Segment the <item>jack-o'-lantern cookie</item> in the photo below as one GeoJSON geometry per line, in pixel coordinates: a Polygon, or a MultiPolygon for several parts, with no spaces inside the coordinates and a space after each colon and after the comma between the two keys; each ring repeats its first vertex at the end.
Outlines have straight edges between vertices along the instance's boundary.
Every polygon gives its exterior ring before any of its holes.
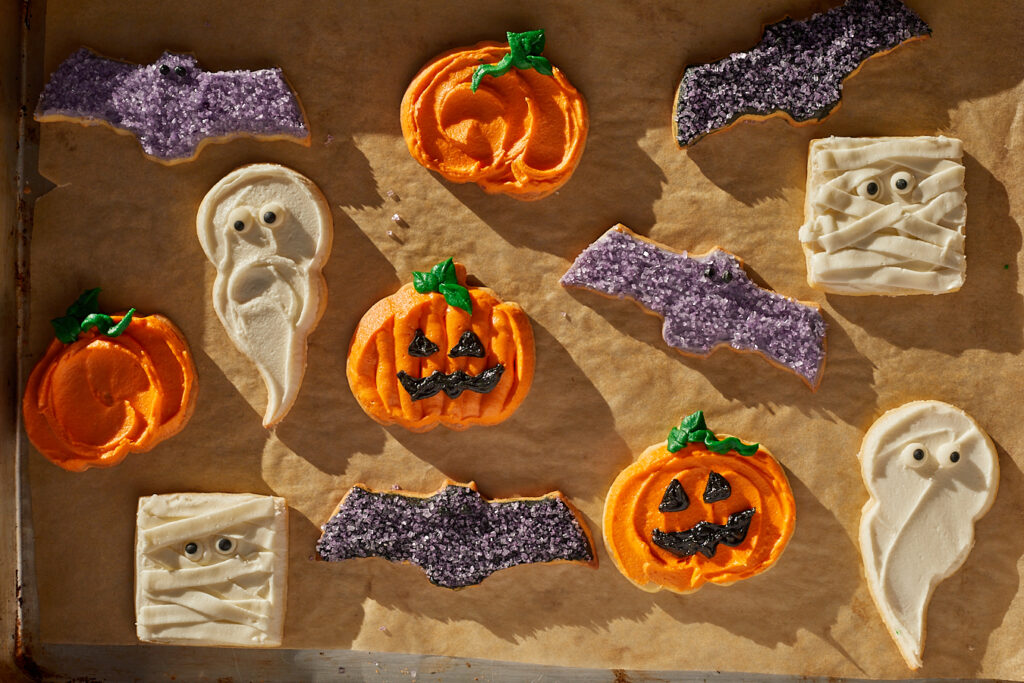
{"type": "Polygon", "coordinates": [[[530,390],[535,362],[533,333],[528,317],[518,304],[503,301],[489,288],[466,286],[465,268],[449,259],[434,266],[430,272],[414,272],[414,282],[376,303],[361,319],[351,341],[347,363],[347,376],[354,395],[368,415],[382,424],[396,423],[413,431],[425,432],[441,424],[458,431],[473,425],[493,425],[511,416],[530,390]]]}
{"type": "Polygon", "coordinates": [[[606,498],[603,517],[604,536],[610,555],[621,572],[638,587],[651,592],[664,588],[679,593],[693,592],[708,582],[725,585],[766,571],[778,560],[792,535],[795,524],[795,501],[786,476],[778,462],[760,444],[747,444],[734,437],[718,437],[707,428],[701,410],[685,418],[679,427],[672,429],[666,442],[649,447],[637,461],[618,474],[606,498]]]}

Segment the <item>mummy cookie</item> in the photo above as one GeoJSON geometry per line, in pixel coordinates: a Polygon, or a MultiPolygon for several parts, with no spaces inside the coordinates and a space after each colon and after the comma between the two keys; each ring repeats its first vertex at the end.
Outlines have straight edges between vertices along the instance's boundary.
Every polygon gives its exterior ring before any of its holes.
{"type": "Polygon", "coordinates": [[[869,429],[863,440],[859,454],[862,475],[870,496],[862,512],[859,538],[868,587],[886,625],[910,669],[921,667],[927,606],[937,585],[963,565],[974,543],[974,525],[991,507],[998,487],[999,467],[994,444],[976,422],[959,408],[937,401],[915,401],[884,413],[869,429]]]}
{"type": "Polygon", "coordinates": [[[381,557],[393,562],[407,562],[423,568],[432,583],[447,588],[461,588],[479,583],[496,571],[524,564],[560,562],[572,562],[596,566],[597,562],[589,532],[578,512],[559,491],[537,498],[515,498],[486,501],[478,492],[474,483],[462,484],[449,482],[436,493],[430,495],[372,491],[358,484],[349,491],[325,526],[316,547],[320,559],[332,561],[369,557],[381,557]]]}
{"type": "Polygon", "coordinates": [[[383,425],[396,423],[414,432],[429,431],[440,424],[458,431],[476,425],[494,425],[508,418],[524,400],[532,383],[535,361],[534,340],[529,318],[517,303],[502,301],[491,289],[466,285],[466,269],[449,258],[435,265],[429,272],[413,272],[413,282],[400,288],[398,292],[377,302],[361,319],[351,341],[347,363],[349,387],[365,412],[383,425]]]}
{"type": "Polygon", "coordinates": [[[65,315],[51,321],[57,336],[31,372],[21,406],[28,438],[40,453],[64,470],[79,472],[92,467],[109,467],[119,463],[131,452],[146,452],[183,429],[193,413],[197,391],[197,375],[191,352],[181,331],[168,319],[160,315],[138,316],[133,308],[122,315],[109,316],[98,312],[99,287],[83,293],[67,310],[65,315]]]}
{"type": "Polygon", "coordinates": [[[320,270],[329,256],[333,233],[332,215],[324,197],[311,180],[286,167],[272,164],[254,164],[237,169],[218,182],[203,199],[196,218],[199,241],[217,273],[213,288],[213,304],[218,316],[235,346],[255,363],[267,387],[267,403],[263,423],[267,428],[276,425],[288,413],[298,394],[305,369],[307,338],[316,326],[326,306],[326,283],[320,270]]]}
{"type": "Polygon", "coordinates": [[[966,213],[961,140],[943,137],[872,138],[831,138],[812,140],[809,151],[805,219],[799,235],[805,253],[809,285],[826,292],[859,295],[942,294],[959,290],[965,280],[966,262],[964,251],[966,213]]]}
{"type": "Polygon", "coordinates": [[[773,363],[796,373],[814,390],[820,381],[825,359],[825,322],[817,305],[799,302],[759,287],[750,280],[738,257],[718,248],[703,256],[690,256],[686,252],[678,253],[638,236],[624,226],[618,225],[609,230],[580,254],[561,280],[563,286],[589,289],[612,297],[632,299],[643,308],[664,318],[663,337],[669,345],[686,354],[706,356],[720,346],[728,346],[736,350],[757,352],[773,363]]]}
{"type": "Polygon", "coordinates": [[[693,592],[708,582],[725,585],[765,572],[779,559],[795,529],[795,501],[786,475],[772,455],[760,445],[744,443],[736,437],[718,436],[707,428],[702,411],[696,411],[670,431],[667,441],[648,448],[637,461],[618,474],[606,498],[603,517],[604,536],[610,555],[621,573],[639,588],[653,592],[663,588],[680,593],[693,592]]]}
{"type": "Polygon", "coordinates": [[[309,145],[309,133],[300,104],[278,68],[250,71],[206,72],[192,55],[166,52],[153,64],[137,65],[103,57],[82,47],[59,66],[43,89],[34,118],[41,122],[70,121],[88,125],[105,124],[117,132],[135,135],[147,156],[163,163],[178,163],[195,157],[205,143],[225,141],[241,135],[263,139],[287,139],[309,145]]]}
{"type": "Polygon", "coordinates": [[[677,143],[682,147],[691,145],[706,135],[727,128],[743,118],[761,119],[780,115],[793,124],[816,123],[827,117],[839,105],[844,80],[857,71],[866,59],[888,52],[905,42],[928,37],[932,31],[919,16],[898,0],[848,0],[845,4],[802,21],[784,20],[766,27],[761,41],[748,51],[733,54],[716,62],[686,66],[678,92],[674,119],[677,143]]]}
{"type": "Polygon", "coordinates": [[[281,644],[284,621],[287,579],[287,505],[283,498],[251,494],[179,493],[144,497],[139,500],[136,537],[136,607],[137,637],[144,642],[184,645],[256,647],[275,647],[281,644]]]}
{"type": "Polygon", "coordinates": [[[424,66],[409,85],[401,105],[401,125],[409,151],[420,164],[455,183],[476,182],[485,192],[505,194],[520,200],[536,200],[552,194],[569,179],[582,157],[589,125],[585,101],[562,72],[541,55],[545,43],[543,30],[507,34],[508,46],[489,41],[443,53],[424,66]]]}

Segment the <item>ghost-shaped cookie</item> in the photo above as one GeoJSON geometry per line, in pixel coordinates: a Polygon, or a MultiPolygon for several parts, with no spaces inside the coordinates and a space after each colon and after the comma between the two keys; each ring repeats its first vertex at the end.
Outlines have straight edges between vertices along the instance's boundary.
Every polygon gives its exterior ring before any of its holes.
{"type": "Polygon", "coordinates": [[[995,497],[999,478],[998,458],[993,443],[976,422],[959,408],[937,401],[915,401],[884,413],[866,432],[859,454],[863,479],[871,497],[861,512],[860,543],[868,587],[886,625],[910,669],[921,667],[927,606],[935,587],[963,564],[974,543],[974,523],[988,511],[995,497]]]}
{"type": "Polygon", "coordinates": [[[330,250],[333,233],[331,210],[319,189],[307,178],[288,168],[273,164],[253,164],[236,169],[211,188],[200,205],[197,218],[198,237],[207,256],[217,270],[212,299],[217,314],[236,347],[255,363],[267,387],[267,404],[262,424],[272,428],[286,415],[295,401],[305,371],[307,339],[319,320],[326,305],[326,283],[321,272],[330,250]]]}

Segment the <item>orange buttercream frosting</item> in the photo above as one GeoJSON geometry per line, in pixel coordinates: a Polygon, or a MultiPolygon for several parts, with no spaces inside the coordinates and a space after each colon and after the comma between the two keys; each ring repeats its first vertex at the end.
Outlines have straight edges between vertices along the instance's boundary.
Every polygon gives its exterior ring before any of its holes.
{"type": "MultiPolygon", "coordinates": [[[[30,375],[23,400],[23,411],[27,435],[35,447],[52,462],[69,471],[82,471],[91,467],[107,467],[119,463],[130,452],[148,451],[161,441],[179,432],[191,416],[196,393],[196,370],[187,344],[181,332],[164,316],[133,317],[121,336],[108,337],[89,330],[69,345],[55,339],[30,375]]],[[[124,316],[110,316],[117,323],[124,316]]]]}
{"type": "Polygon", "coordinates": [[[501,77],[484,77],[476,93],[471,90],[472,73],[483,63],[492,65],[510,52],[508,46],[492,42],[482,42],[472,47],[456,49],[439,55],[419,72],[407,89],[401,105],[402,131],[412,156],[424,166],[457,183],[476,182],[488,193],[504,193],[522,200],[536,200],[551,194],[569,179],[583,154],[588,127],[587,107],[581,95],[556,67],[550,77],[534,70],[512,69],[501,77]]]}
{"type": "Polygon", "coordinates": [[[744,456],[732,450],[719,455],[698,442],[689,444],[672,454],[665,443],[653,446],[617,477],[606,498],[603,521],[606,544],[614,562],[629,580],[644,590],[655,591],[664,588],[681,593],[693,592],[706,583],[728,584],[764,572],[778,559],[792,535],[795,524],[795,502],[785,474],[773,457],[761,446],[754,455],[744,456]],[[686,532],[702,522],[725,526],[732,515],[754,508],[743,542],[734,545],[720,542],[710,558],[700,551],[684,557],[651,541],[656,529],[667,533],[686,532]],[[674,478],[688,499],[688,506],[680,511],[663,512],[659,509],[674,478]],[[731,490],[726,498],[706,504],[702,496],[713,472],[724,478],[731,490]]]}

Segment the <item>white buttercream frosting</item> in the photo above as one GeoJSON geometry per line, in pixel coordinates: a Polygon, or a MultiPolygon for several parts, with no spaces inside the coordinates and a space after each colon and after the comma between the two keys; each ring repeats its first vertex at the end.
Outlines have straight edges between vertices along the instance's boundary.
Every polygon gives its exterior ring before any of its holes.
{"type": "Polygon", "coordinates": [[[137,636],[141,641],[173,644],[266,647],[280,646],[282,640],[287,582],[287,505],[283,498],[251,494],[181,493],[149,496],[140,499],[137,518],[136,551],[136,608],[137,636]]]}
{"type": "Polygon", "coordinates": [[[974,523],[989,510],[997,490],[999,475],[998,457],[990,439],[970,416],[952,405],[936,401],[915,401],[884,413],[866,433],[859,454],[863,478],[870,495],[861,515],[860,545],[869,589],[882,617],[908,665],[915,669],[921,666],[927,605],[936,586],[962,565],[974,543],[974,523]]]}
{"type": "Polygon", "coordinates": [[[804,248],[810,286],[828,292],[848,294],[938,294],[957,291],[964,282],[966,267],[964,244],[966,213],[961,141],[944,137],[877,138],[831,138],[812,140],[809,152],[805,223],[798,233],[804,248]]]}
{"type": "Polygon", "coordinates": [[[333,233],[331,210],[318,188],[308,179],[293,170],[274,164],[254,164],[237,169],[218,182],[203,199],[197,217],[197,230],[202,247],[218,273],[213,287],[213,306],[235,346],[254,361],[267,387],[267,404],[263,424],[272,427],[285,416],[296,399],[305,369],[307,338],[316,325],[326,304],[326,283],[320,271],[329,254],[333,233]]]}

